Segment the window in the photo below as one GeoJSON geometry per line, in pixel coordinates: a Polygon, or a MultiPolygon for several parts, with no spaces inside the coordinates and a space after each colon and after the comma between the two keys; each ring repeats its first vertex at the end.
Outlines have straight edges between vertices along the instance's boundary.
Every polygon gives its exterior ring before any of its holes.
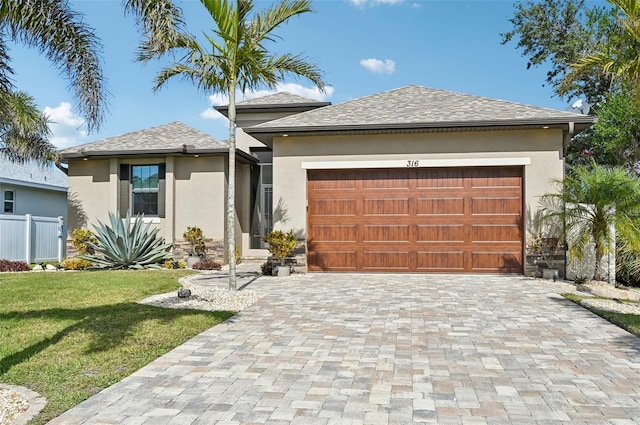
{"type": "Polygon", "coordinates": [[[159,176],[159,165],[132,165],[131,170],[131,190],[132,196],[133,214],[158,215],[159,176]]]}
{"type": "Polygon", "coordinates": [[[4,199],[3,206],[3,212],[11,214],[14,213],[15,209],[15,192],[12,190],[5,190],[4,192],[3,201],[4,199]]]}

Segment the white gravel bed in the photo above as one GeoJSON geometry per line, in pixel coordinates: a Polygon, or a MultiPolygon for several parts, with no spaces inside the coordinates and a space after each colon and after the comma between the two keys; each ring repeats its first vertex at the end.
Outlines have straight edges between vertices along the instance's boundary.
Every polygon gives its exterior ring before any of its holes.
{"type": "Polygon", "coordinates": [[[141,301],[139,303],[161,307],[179,309],[196,309],[210,311],[242,311],[256,302],[266,295],[263,292],[247,289],[235,292],[231,292],[226,289],[218,288],[209,288],[191,284],[184,284],[185,288],[191,290],[191,296],[187,298],[179,298],[176,291],[169,293],[154,295],[141,301]]]}
{"type": "Polygon", "coordinates": [[[632,304],[620,302],[614,300],[600,299],[595,299],[589,298],[581,301],[581,304],[590,307],[602,310],[625,314],[640,315],[640,306],[632,304]]]}
{"type": "Polygon", "coordinates": [[[0,425],[8,425],[13,423],[17,416],[27,411],[29,407],[28,401],[17,393],[7,389],[0,389],[0,425]]]}

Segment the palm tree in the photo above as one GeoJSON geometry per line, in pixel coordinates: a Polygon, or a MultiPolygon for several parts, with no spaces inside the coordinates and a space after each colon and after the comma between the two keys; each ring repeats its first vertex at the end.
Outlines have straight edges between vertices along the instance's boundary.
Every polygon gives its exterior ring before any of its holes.
{"type": "Polygon", "coordinates": [[[571,70],[565,78],[565,85],[569,84],[583,76],[601,70],[612,77],[612,84],[619,83],[635,92],[640,97],[640,2],[636,0],[606,0],[615,7],[614,12],[618,17],[621,27],[621,33],[613,36],[604,45],[603,49],[592,54],[587,55],[571,66],[571,70]],[[624,16],[618,16],[619,12],[624,16]]]}
{"type": "MultiPolygon", "coordinates": [[[[262,87],[274,88],[288,74],[305,78],[314,83],[319,89],[324,90],[325,84],[318,68],[299,55],[270,53],[265,44],[275,39],[274,31],[291,18],[311,11],[310,0],[283,0],[262,12],[254,12],[254,0],[200,0],[216,25],[212,35],[205,35],[206,43],[202,46],[194,36],[185,32],[174,40],[174,44],[166,51],[178,54],[179,61],[162,69],[156,77],[154,91],[160,90],[172,77],[179,77],[192,83],[200,90],[208,94],[219,93],[228,95],[229,141],[229,170],[227,194],[226,222],[229,271],[229,290],[236,291],[235,236],[235,206],[236,90],[244,92],[262,87]]],[[[142,47],[138,60],[147,61],[158,56],[158,52],[142,47]]]]}
{"type": "Polygon", "coordinates": [[[13,161],[20,162],[30,159],[43,163],[50,161],[57,162],[58,156],[53,145],[48,140],[50,133],[47,117],[38,109],[32,97],[23,92],[7,91],[0,98],[0,148],[3,154],[13,161]]]}
{"type": "MultiPolygon", "coordinates": [[[[69,81],[80,113],[85,118],[88,131],[98,130],[104,121],[107,102],[107,91],[102,69],[101,44],[93,29],[85,23],[82,15],[72,10],[66,0],[1,0],[0,5],[0,121],[0,146],[4,152],[15,158],[27,156],[39,160],[55,158],[55,150],[52,144],[43,143],[49,135],[48,130],[28,134],[23,131],[27,129],[41,129],[43,117],[38,117],[29,126],[12,129],[12,125],[18,122],[24,124],[30,119],[35,117],[32,110],[23,107],[27,105],[34,106],[33,98],[26,102],[25,93],[21,92],[16,93],[10,78],[13,73],[6,41],[12,40],[37,49],[54,64],[69,81]],[[16,109],[11,108],[22,105],[16,109]]],[[[169,0],[123,0],[125,11],[134,15],[141,29],[145,46],[158,53],[164,52],[167,44],[173,40],[182,24],[181,11],[169,0]]]]}
{"type": "Polygon", "coordinates": [[[560,187],[559,192],[546,194],[542,198],[543,208],[541,212],[541,221],[558,220],[564,222],[564,228],[560,237],[567,241],[571,258],[583,259],[587,244],[593,242],[595,246],[595,261],[594,280],[602,280],[601,262],[603,257],[615,247],[616,236],[625,245],[626,249],[638,251],[640,247],[640,179],[621,167],[605,167],[594,163],[574,167],[564,179],[555,181],[560,187]],[[615,228],[615,236],[611,227],[615,228]],[[558,207],[548,207],[554,204],[558,207]]]}

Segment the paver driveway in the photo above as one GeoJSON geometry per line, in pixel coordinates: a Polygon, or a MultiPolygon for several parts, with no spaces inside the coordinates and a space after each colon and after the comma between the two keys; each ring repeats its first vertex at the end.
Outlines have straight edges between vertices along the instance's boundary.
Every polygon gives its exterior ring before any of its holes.
{"type": "Polygon", "coordinates": [[[521,277],[493,277],[432,275],[357,275],[319,274],[283,279],[261,278],[251,286],[269,293],[267,297],[230,320],[203,333],[139,371],[53,420],[52,424],[100,423],[137,424],[228,424],[249,423],[272,424],[399,424],[422,423],[457,424],[621,424],[640,423],[640,340],[554,294],[558,287],[521,277]]]}

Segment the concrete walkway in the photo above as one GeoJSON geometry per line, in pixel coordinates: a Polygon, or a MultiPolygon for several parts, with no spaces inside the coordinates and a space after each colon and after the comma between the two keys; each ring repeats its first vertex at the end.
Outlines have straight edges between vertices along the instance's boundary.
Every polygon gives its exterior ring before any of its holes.
{"type": "Polygon", "coordinates": [[[360,275],[314,274],[281,279],[259,278],[249,286],[269,293],[261,301],[229,320],[201,334],[117,384],[96,395],[49,423],[54,424],[399,424],[426,423],[451,424],[640,424],[640,340],[555,294],[561,287],[522,277],[491,277],[432,275],[360,275]]]}

